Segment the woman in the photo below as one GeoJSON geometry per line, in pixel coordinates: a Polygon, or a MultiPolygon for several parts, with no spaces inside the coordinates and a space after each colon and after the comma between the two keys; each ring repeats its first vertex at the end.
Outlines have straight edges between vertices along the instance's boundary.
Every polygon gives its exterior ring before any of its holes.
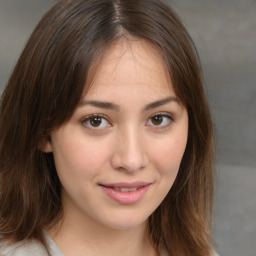
{"type": "Polygon", "coordinates": [[[129,255],[213,255],[213,250],[210,232],[211,222],[213,179],[213,135],[211,118],[203,90],[199,60],[193,43],[186,30],[173,11],[158,0],[62,0],[57,3],[43,18],[35,29],[20,57],[3,94],[0,124],[0,161],[1,172],[0,213],[1,255],[129,255]]]}

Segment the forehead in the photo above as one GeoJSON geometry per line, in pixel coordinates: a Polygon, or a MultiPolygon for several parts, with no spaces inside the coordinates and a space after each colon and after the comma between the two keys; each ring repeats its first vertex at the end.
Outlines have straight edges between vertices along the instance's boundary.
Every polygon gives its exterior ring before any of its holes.
{"type": "Polygon", "coordinates": [[[90,88],[86,95],[96,94],[109,91],[111,94],[111,88],[118,90],[123,89],[137,92],[148,90],[164,94],[173,92],[172,84],[169,73],[159,49],[151,43],[145,40],[134,38],[130,39],[121,39],[114,43],[106,50],[101,58],[89,73],[90,88]]]}

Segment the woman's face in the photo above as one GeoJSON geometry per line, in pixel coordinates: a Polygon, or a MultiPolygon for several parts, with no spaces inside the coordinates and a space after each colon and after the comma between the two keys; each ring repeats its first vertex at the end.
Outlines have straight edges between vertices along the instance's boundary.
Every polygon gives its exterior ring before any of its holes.
{"type": "Polygon", "coordinates": [[[64,215],[74,222],[88,222],[116,229],[127,229],[144,225],[149,217],[160,204],[171,188],[177,175],[182,157],[187,143],[188,127],[188,118],[186,108],[180,104],[173,90],[171,81],[158,50],[149,43],[142,40],[135,40],[131,41],[119,41],[106,52],[98,69],[91,88],[74,112],[70,120],[51,133],[51,141],[46,144],[45,152],[53,152],[57,172],[62,185],[62,195],[64,215]]]}

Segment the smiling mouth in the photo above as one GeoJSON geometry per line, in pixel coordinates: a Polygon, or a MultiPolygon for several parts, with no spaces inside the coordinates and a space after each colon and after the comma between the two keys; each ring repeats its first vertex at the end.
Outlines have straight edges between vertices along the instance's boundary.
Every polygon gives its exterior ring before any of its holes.
{"type": "Polygon", "coordinates": [[[122,192],[132,192],[137,190],[142,187],[129,188],[121,187],[112,187],[112,189],[122,192]]]}
{"type": "Polygon", "coordinates": [[[126,183],[106,184],[99,184],[105,194],[113,200],[119,203],[120,204],[125,204],[123,205],[132,204],[138,202],[145,195],[152,183],[140,182],[136,182],[134,183],[126,183]]]}
{"type": "Polygon", "coordinates": [[[119,182],[121,183],[104,184],[98,184],[101,186],[108,188],[110,188],[117,191],[124,192],[132,192],[137,190],[143,187],[145,187],[150,185],[153,183],[145,182],[135,182],[131,183],[119,182]]]}

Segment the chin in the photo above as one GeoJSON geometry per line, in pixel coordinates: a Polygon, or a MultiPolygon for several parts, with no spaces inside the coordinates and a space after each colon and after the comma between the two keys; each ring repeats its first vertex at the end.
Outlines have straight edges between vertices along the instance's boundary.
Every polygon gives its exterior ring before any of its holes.
{"type": "Polygon", "coordinates": [[[134,213],[130,213],[130,214],[119,215],[113,218],[105,220],[103,223],[105,223],[105,226],[107,226],[112,229],[119,230],[125,230],[137,228],[141,227],[146,225],[148,220],[148,216],[139,216],[139,215],[134,213]]]}

